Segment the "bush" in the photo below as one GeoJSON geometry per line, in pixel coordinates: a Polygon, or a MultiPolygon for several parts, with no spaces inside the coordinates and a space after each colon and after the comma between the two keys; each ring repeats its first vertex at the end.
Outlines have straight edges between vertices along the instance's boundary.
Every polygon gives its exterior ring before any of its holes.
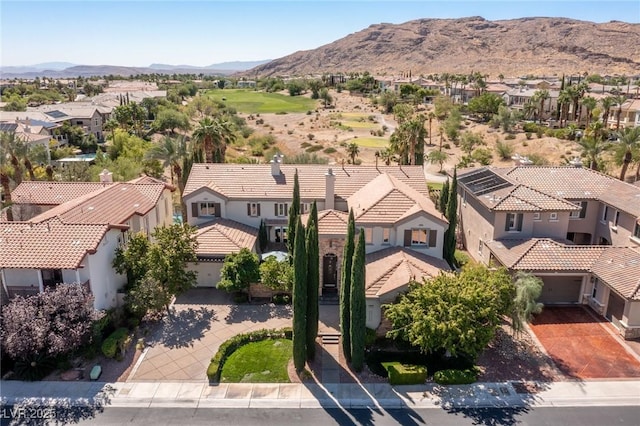
{"type": "Polygon", "coordinates": [[[506,141],[507,140],[513,140],[517,137],[514,134],[510,133],[505,136],[506,141]]]}
{"type": "Polygon", "coordinates": [[[529,140],[531,139],[532,135],[532,133],[530,132],[526,132],[525,135],[526,139],[529,140]]]}
{"type": "Polygon", "coordinates": [[[272,298],[272,302],[277,305],[283,305],[290,304],[291,302],[291,295],[289,294],[274,294],[272,298]]]}
{"type": "Polygon", "coordinates": [[[437,371],[434,375],[434,381],[439,384],[444,385],[467,384],[474,383],[477,379],[477,371],[474,367],[474,369],[458,370],[454,369],[437,371]]]}
{"type": "Polygon", "coordinates": [[[207,369],[207,376],[210,381],[219,381],[220,375],[225,362],[232,353],[242,346],[250,342],[255,342],[270,339],[292,339],[292,332],[291,328],[284,328],[279,330],[271,329],[267,329],[257,330],[249,333],[239,334],[222,343],[216,353],[213,357],[207,369]]]}
{"type": "Polygon", "coordinates": [[[336,149],[332,147],[329,147],[325,149],[322,151],[326,154],[331,154],[336,152],[336,149]]]}
{"type": "Polygon", "coordinates": [[[444,143],[443,145],[443,149],[451,149],[451,145],[448,143],[444,143]]]}
{"type": "Polygon", "coordinates": [[[528,133],[532,133],[537,132],[539,127],[538,126],[537,124],[530,122],[526,122],[525,124],[524,122],[523,128],[524,132],[528,133]]]}
{"type": "Polygon", "coordinates": [[[365,340],[365,346],[371,346],[375,343],[376,339],[376,330],[367,327],[366,329],[365,340]]]}
{"type": "Polygon", "coordinates": [[[315,137],[315,135],[311,133],[310,132],[307,136],[307,137],[311,142],[315,137]]]}
{"type": "Polygon", "coordinates": [[[426,381],[427,375],[427,368],[423,366],[419,365],[402,364],[397,362],[382,363],[388,373],[388,377],[390,385],[403,385],[422,384],[426,381]]]}
{"type": "Polygon", "coordinates": [[[126,341],[130,338],[128,329],[123,327],[118,329],[111,334],[102,344],[101,349],[104,356],[108,358],[115,358],[117,354],[119,349],[122,350],[126,345],[126,341]]]}
{"type": "Polygon", "coordinates": [[[496,148],[495,146],[496,151],[502,160],[510,160],[514,152],[514,150],[513,146],[506,142],[502,142],[498,141],[497,143],[496,141],[496,148]]]}
{"type": "Polygon", "coordinates": [[[321,145],[313,145],[315,146],[311,146],[306,149],[306,152],[311,153],[319,151],[323,149],[323,146],[321,145]]]}
{"type": "Polygon", "coordinates": [[[471,156],[473,159],[483,165],[487,165],[491,164],[492,160],[492,155],[490,150],[485,148],[476,148],[478,149],[474,150],[471,156]]]}
{"type": "Polygon", "coordinates": [[[464,252],[459,250],[455,250],[454,256],[456,264],[460,267],[462,267],[468,263],[470,259],[469,255],[468,254],[464,252]]]}

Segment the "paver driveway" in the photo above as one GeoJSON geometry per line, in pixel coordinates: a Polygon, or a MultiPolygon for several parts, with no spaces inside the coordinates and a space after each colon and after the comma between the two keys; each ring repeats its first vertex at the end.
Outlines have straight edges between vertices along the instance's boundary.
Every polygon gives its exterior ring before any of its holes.
{"type": "Polygon", "coordinates": [[[174,305],[175,315],[173,320],[166,319],[144,340],[153,346],[148,349],[138,367],[128,379],[135,381],[170,381],[174,380],[207,381],[206,370],[212,357],[224,341],[237,334],[264,328],[274,328],[291,327],[291,306],[279,306],[271,304],[257,305],[234,305],[230,295],[215,289],[200,288],[191,290],[177,299],[174,305]]]}
{"type": "Polygon", "coordinates": [[[609,378],[640,377],[640,361],[633,355],[612,335],[611,324],[604,319],[597,318],[584,307],[545,307],[542,313],[535,317],[531,327],[537,337],[562,372],[571,377],[583,379],[590,378],[609,378]]]}

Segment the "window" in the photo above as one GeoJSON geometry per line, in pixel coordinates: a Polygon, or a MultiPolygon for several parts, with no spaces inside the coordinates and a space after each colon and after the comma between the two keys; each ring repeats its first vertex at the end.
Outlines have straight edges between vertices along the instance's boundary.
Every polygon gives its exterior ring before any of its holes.
{"type": "Polygon", "coordinates": [[[248,216],[250,216],[255,217],[260,216],[260,203],[247,203],[247,212],[248,216]]]}
{"type": "Polygon", "coordinates": [[[601,222],[606,223],[608,215],[608,207],[606,204],[603,209],[603,213],[602,215],[601,222]]]}
{"type": "Polygon", "coordinates": [[[534,221],[540,221],[541,219],[541,213],[539,212],[535,212],[534,211],[533,216],[534,221]]]}
{"type": "Polygon", "coordinates": [[[592,298],[595,299],[597,294],[598,287],[598,283],[597,279],[594,283],[592,294],[592,298]]]}
{"type": "Polygon", "coordinates": [[[636,223],[634,229],[633,237],[640,239],[640,223],[636,223]]]}
{"type": "Polygon", "coordinates": [[[309,213],[310,209],[310,203],[300,203],[300,214],[305,214],[309,213]]]}
{"type": "Polygon", "coordinates": [[[620,211],[616,210],[615,215],[614,213],[614,218],[612,226],[617,227],[619,220],[620,215],[620,211]]]}
{"type": "Polygon", "coordinates": [[[556,212],[551,212],[549,218],[550,221],[557,221],[558,219],[558,213],[556,212]]]}
{"type": "Polygon", "coordinates": [[[482,240],[479,240],[478,252],[481,256],[482,255],[483,249],[484,244],[482,240]]]}
{"type": "Polygon", "coordinates": [[[467,194],[466,190],[463,190],[462,201],[463,206],[466,206],[467,194]]]}
{"type": "Polygon", "coordinates": [[[586,217],[586,210],[588,203],[587,201],[582,201],[578,204],[580,204],[581,210],[579,211],[574,211],[570,212],[570,218],[575,219],[579,218],[582,219],[586,217]]]}
{"type": "Polygon", "coordinates": [[[427,229],[421,228],[417,229],[412,229],[411,232],[411,245],[427,245],[427,229]]]}
{"type": "Polygon", "coordinates": [[[507,213],[505,227],[505,231],[512,232],[518,232],[522,231],[523,213],[507,213]]]}
{"type": "Polygon", "coordinates": [[[98,118],[95,118],[94,121],[94,126],[98,126],[99,125],[98,118]]]}
{"type": "Polygon", "coordinates": [[[365,238],[366,245],[367,244],[373,244],[373,228],[364,228],[365,238]]]}
{"type": "Polygon", "coordinates": [[[215,203],[203,202],[201,202],[199,208],[199,212],[200,216],[216,216],[215,203]]]}
{"type": "Polygon", "coordinates": [[[287,216],[288,212],[288,204],[286,203],[276,203],[275,206],[275,216],[282,217],[287,216]]]}
{"type": "Polygon", "coordinates": [[[382,243],[385,244],[389,244],[390,242],[390,228],[383,228],[383,234],[382,243]]]}

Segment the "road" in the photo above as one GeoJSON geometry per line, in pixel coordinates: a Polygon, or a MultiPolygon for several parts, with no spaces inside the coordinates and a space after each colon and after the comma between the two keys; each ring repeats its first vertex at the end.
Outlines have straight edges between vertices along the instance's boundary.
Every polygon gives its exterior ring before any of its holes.
{"type": "MultiPolygon", "coordinates": [[[[102,412],[94,413],[87,411],[56,413],[59,424],[104,425],[122,425],[126,424],[139,425],[226,425],[241,426],[245,425],[274,426],[305,424],[305,426],[352,425],[401,425],[405,426],[420,425],[485,425],[490,426],[509,425],[543,425],[547,426],[558,425],[604,426],[615,425],[637,425],[640,414],[640,406],[628,407],[533,407],[500,409],[496,408],[478,409],[423,409],[419,410],[403,409],[375,410],[361,409],[347,410],[338,408],[328,409],[271,409],[171,408],[107,408],[102,412]]],[[[13,422],[9,419],[11,406],[0,410],[2,417],[1,425],[26,424],[46,424],[41,420],[23,421],[13,422]]]]}

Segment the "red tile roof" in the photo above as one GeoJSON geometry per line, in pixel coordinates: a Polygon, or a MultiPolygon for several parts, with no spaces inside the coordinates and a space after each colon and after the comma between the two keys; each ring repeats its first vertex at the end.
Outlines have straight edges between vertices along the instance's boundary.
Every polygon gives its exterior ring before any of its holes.
{"type": "Polygon", "coordinates": [[[99,190],[111,184],[107,184],[96,182],[61,182],[39,181],[24,181],[12,191],[12,201],[17,204],[56,205],[64,203],[78,198],[82,196],[99,190]]]}
{"type": "Polygon", "coordinates": [[[600,256],[593,264],[591,268],[592,272],[597,275],[600,279],[609,284],[622,296],[628,299],[635,300],[640,300],[640,253],[632,248],[614,247],[607,247],[600,256]]]}
{"type": "Polygon", "coordinates": [[[198,229],[196,236],[198,243],[196,254],[200,257],[204,258],[209,257],[221,257],[233,253],[237,253],[243,248],[253,249],[255,245],[258,233],[258,229],[227,219],[219,218],[211,222],[198,229]]]}
{"type": "Polygon", "coordinates": [[[412,280],[420,281],[424,278],[436,276],[441,272],[450,270],[449,265],[443,260],[401,247],[392,247],[374,252],[366,255],[366,276],[365,289],[367,297],[380,297],[390,293],[399,291],[412,280]]]}
{"type": "Polygon", "coordinates": [[[74,269],[78,268],[87,254],[95,251],[109,228],[107,224],[67,224],[55,218],[48,221],[39,223],[13,222],[0,222],[0,264],[2,268],[68,269],[74,269]]]}
{"type": "MultiPolygon", "coordinates": [[[[331,209],[329,210],[323,210],[318,212],[318,235],[336,235],[343,236],[347,233],[348,213],[331,209]]],[[[300,219],[305,226],[308,220],[309,214],[303,214],[300,219]]]]}

